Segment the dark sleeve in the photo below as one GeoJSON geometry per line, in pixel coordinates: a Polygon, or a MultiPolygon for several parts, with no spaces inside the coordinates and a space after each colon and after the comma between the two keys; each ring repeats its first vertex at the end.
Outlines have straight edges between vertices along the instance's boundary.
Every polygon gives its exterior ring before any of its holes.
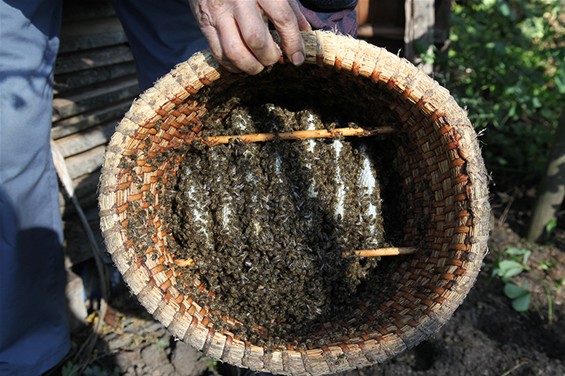
{"type": "Polygon", "coordinates": [[[329,30],[333,30],[345,35],[356,36],[358,27],[355,8],[357,4],[357,0],[300,0],[299,5],[303,14],[311,25],[313,29],[329,30]]]}
{"type": "Polygon", "coordinates": [[[350,8],[354,8],[357,4],[358,0],[300,0],[303,6],[309,9],[316,11],[326,11],[324,12],[337,11],[342,10],[350,8]]]}

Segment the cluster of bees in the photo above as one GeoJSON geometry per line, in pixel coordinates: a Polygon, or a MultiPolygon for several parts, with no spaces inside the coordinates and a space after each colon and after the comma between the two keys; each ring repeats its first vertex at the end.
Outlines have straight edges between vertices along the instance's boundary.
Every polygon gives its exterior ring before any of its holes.
{"type": "MultiPolygon", "coordinates": [[[[386,247],[383,213],[382,187],[386,178],[380,160],[368,145],[373,140],[327,139],[311,139],[296,141],[275,140],[265,143],[244,143],[236,140],[228,144],[206,147],[195,145],[189,149],[178,171],[167,222],[172,239],[171,250],[175,258],[194,260],[190,265],[179,268],[187,281],[198,280],[204,285],[205,291],[187,287],[192,283],[182,283],[199,304],[209,307],[210,317],[216,330],[227,330],[261,345],[274,347],[287,343],[305,341],[326,322],[338,316],[367,290],[366,284],[374,278],[378,258],[343,257],[344,253],[359,249],[386,247]],[[239,324],[230,326],[223,317],[233,317],[239,324]]],[[[207,135],[243,134],[329,128],[344,126],[334,122],[324,124],[314,112],[306,110],[293,112],[272,104],[263,104],[251,110],[244,107],[235,108],[220,125],[206,130],[207,135]]]]}

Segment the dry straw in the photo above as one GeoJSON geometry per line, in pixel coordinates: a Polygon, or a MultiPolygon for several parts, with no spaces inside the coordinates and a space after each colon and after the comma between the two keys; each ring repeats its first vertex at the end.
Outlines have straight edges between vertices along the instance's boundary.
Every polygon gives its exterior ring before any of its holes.
{"type": "Polygon", "coordinates": [[[198,53],[166,75],[136,100],[117,128],[107,149],[100,185],[100,206],[101,226],[107,249],[132,292],[152,315],[167,327],[173,335],[200,350],[208,356],[234,365],[277,374],[316,375],[335,373],[382,362],[417,344],[437,331],[459,306],[474,283],[487,248],[489,227],[488,180],[475,133],[465,114],[447,90],[407,61],[365,42],[327,32],[316,31],[303,33],[306,49],[306,62],[301,68],[282,63],[256,77],[231,74],[221,69],[208,51],[198,53]],[[396,144],[393,157],[397,162],[405,218],[401,230],[404,244],[418,248],[415,253],[386,259],[388,263],[376,269],[384,283],[373,288],[377,298],[355,310],[357,316],[346,322],[328,322],[321,338],[312,338],[308,345],[267,349],[231,333],[214,328],[207,310],[178,283],[178,266],[167,248],[169,237],[164,219],[166,186],[175,179],[176,167],[183,157],[183,146],[190,144],[206,125],[225,117],[233,104],[229,97],[248,92],[247,104],[266,98],[284,100],[300,97],[309,105],[321,104],[325,109],[351,114],[358,123],[379,126],[395,126],[403,135],[396,144]],[[352,325],[347,335],[333,336],[334,328],[352,325]]]}

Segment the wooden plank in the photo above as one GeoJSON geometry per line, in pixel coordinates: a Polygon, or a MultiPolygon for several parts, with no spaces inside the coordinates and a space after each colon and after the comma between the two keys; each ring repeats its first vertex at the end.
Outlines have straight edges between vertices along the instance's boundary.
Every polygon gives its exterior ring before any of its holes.
{"type": "Polygon", "coordinates": [[[111,1],[103,0],[104,1],[96,0],[83,0],[79,1],[73,0],[63,0],[63,8],[62,15],[63,25],[70,22],[76,22],[115,16],[115,11],[111,1]]]}
{"type": "Polygon", "coordinates": [[[75,50],[88,49],[120,44],[127,43],[127,39],[123,31],[118,31],[116,32],[109,32],[99,36],[89,35],[77,38],[69,39],[66,40],[65,44],[62,44],[60,50],[62,53],[75,50]]]}
{"type": "Polygon", "coordinates": [[[123,44],[121,45],[109,46],[108,48],[80,51],[74,53],[60,54],[57,59],[55,66],[55,75],[59,75],[67,73],[76,72],[99,67],[108,66],[120,63],[133,61],[133,57],[130,49],[128,45],[123,44]]]}
{"type": "Polygon", "coordinates": [[[363,16],[364,22],[359,28],[359,38],[364,39],[371,43],[385,48],[396,53],[403,50],[404,46],[405,16],[404,1],[368,0],[364,0],[365,4],[365,15],[363,16]]]}
{"type": "Polygon", "coordinates": [[[116,80],[108,81],[107,84],[85,89],[76,93],[55,98],[53,101],[53,113],[52,120],[53,122],[83,113],[87,111],[103,107],[115,102],[136,96],[139,92],[136,76],[128,76],[116,80]]]}
{"type": "Polygon", "coordinates": [[[397,27],[398,26],[404,26],[405,22],[405,16],[404,1],[375,0],[369,0],[369,11],[368,18],[369,22],[376,25],[397,27]]]}
{"type": "Polygon", "coordinates": [[[127,43],[127,39],[120,22],[116,17],[109,17],[77,22],[71,22],[63,25],[61,31],[61,44],[59,49],[59,53],[97,48],[102,47],[127,43]]]}
{"type": "Polygon", "coordinates": [[[75,155],[65,159],[67,165],[68,171],[72,179],[76,179],[77,178],[91,173],[97,170],[102,166],[105,149],[105,145],[103,145],[92,149],[91,149],[83,153],[75,155]]]}
{"type": "Polygon", "coordinates": [[[117,102],[116,102],[102,108],[71,117],[54,123],[51,132],[51,138],[55,140],[73,134],[77,133],[111,120],[119,121],[130,107],[134,97],[117,102]]]}
{"type": "MultiPolygon", "coordinates": [[[[404,56],[409,60],[417,64],[423,63],[419,57],[419,51],[416,51],[415,45],[426,46],[432,47],[433,43],[435,18],[434,0],[405,0],[405,15],[404,56]]],[[[422,68],[429,74],[434,68],[430,65],[422,64],[422,68]]]]}
{"type": "Polygon", "coordinates": [[[107,33],[124,32],[120,21],[117,16],[112,15],[110,16],[78,21],[74,20],[68,20],[61,25],[60,39],[62,45],[66,45],[68,41],[71,41],[76,38],[87,37],[91,37],[93,36],[98,37],[107,33]]]}
{"type": "Polygon", "coordinates": [[[136,72],[135,64],[131,61],[117,64],[84,70],[84,71],[67,74],[60,74],[55,76],[54,89],[55,96],[59,96],[71,90],[75,90],[84,87],[97,84],[116,79],[121,77],[134,75],[136,72]]]}
{"type": "Polygon", "coordinates": [[[404,40],[404,28],[399,26],[383,26],[372,24],[365,24],[359,26],[358,33],[359,38],[380,38],[400,40],[404,40]]]}
{"type": "Polygon", "coordinates": [[[82,132],[58,139],[55,143],[56,143],[62,156],[66,158],[86,151],[101,145],[105,145],[109,140],[115,129],[117,121],[112,121],[94,127],[82,132]]]}
{"type": "MultiPolygon", "coordinates": [[[[98,179],[106,145],[116,125],[130,107],[133,100],[139,93],[135,71],[135,66],[123,29],[110,0],[63,0],[63,18],[60,36],[61,44],[55,67],[53,111],[53,124],[51,137],[62,156],[68,173],[71,177],[75,195],[84,209],[96,205],[98,179]]],[[[68,211],[73,209],[63,201],[61,207],[68,211]]]]}

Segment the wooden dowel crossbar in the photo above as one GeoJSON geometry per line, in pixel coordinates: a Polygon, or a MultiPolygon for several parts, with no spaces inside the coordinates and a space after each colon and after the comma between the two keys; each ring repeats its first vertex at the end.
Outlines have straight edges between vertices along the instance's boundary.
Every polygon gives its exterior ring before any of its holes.
{"type": "Polygon", "coordinates": [[[271,141],[277,138],[283,140],[302,140],[316,138],[356,137],[366,137],[378,135],[389,134],[397,132],[396,128],[389,126],[385,126],[372,129],[356,128],[338,128],[331,130],[319,129],[321,130],[301,130],[288,132],[274,133],[260,133],[241,135],[213,136],[204,137],[202,142],[208,146],[213,146],[222,144],[226,144],[233,140],[239,140],[245,143],[264,142],[271,141]]]}
{"type": "MultiPolygon", "coordinates": [[[[412,247],[387,247],[385,248],[381,248],[360,250],[356,250],[352,252],[345,252],[341,255],[344,258],[352,256],[363,257],[371,257],[390,256],[405,255],[412,254],[416,252],[416,248],[412,247]]],[[[174,263],[182,267],[195,265],[194,259],[190,258],[188,259],[175,259],[174,263]]]]}
{"type": "Polygon", "coordinates": [[[412,254],[416,252],[416,248],[412,247],[385,247],[387,248],[368,249],[360,250],[356,250],[352,252],[344,252],[343,257],[351,256],[366,257],[392,256],[412,254]]]}
{"type": "Polygon", "coordinates": [[[189,259],[177,259],[173,260],[174,263],[182,267],[191,266],[195,264],[194,260],[191,258],[187,258],[189,259]]]}

